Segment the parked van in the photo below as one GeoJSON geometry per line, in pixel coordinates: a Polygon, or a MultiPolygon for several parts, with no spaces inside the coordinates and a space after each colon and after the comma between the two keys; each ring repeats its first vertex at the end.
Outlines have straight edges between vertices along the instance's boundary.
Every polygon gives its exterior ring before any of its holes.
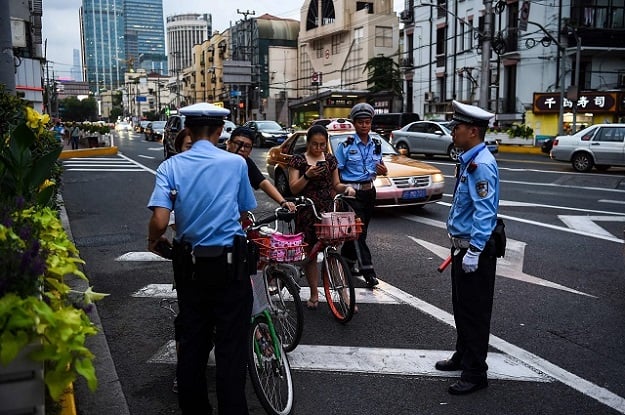
{"type": "Polygon", "coordinates": [[[415,113],[384,113],[382,114],[374,114],[372,121],[372,131],[376,132],[388,140],[390,136],[391,131],[400,129],[411,122],[420,121],[419,115],[415,113]]]}

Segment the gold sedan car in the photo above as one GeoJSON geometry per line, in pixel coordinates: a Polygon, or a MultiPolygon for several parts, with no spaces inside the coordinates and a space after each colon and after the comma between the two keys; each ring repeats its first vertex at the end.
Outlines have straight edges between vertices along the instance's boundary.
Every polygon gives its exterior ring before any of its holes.
{"type": "MultiPolygon", "coordinates": [[[[374,183],[377,193],[376,206],[381,207],[408,206],[416,206],[434,202],[442,198],[444,183],[444,177],[441,171],[433,166],[399,154],[387,141],[375,133],[370,134],[374,137],[379,138],[382,144],[382,150],[384,162],[388,170],[388,175],[378,176],[374,183]]],[[[288,165],[293,154],[299,154],[306,151],[306,131],[299,131],[292,134],[284,143],[269,150],[266,161],[266,167],[278,190],[284,195],[290,195],[288,180],[288,165]]],[[[330,152],[347,139],[349,135],[354,134],[353,130],[344,130],[329,131],[330,141],[330,152]]]]}

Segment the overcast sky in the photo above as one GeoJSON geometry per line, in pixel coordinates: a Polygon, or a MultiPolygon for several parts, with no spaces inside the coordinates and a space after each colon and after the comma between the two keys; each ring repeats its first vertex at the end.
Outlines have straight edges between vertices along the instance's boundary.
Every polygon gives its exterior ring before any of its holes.
{"type": "MultiPolygon", "coordinates": [[[[47,58],[54,63],[50,66],[50,77],[54,73],[55,77],[69,77],[73,61],[73,49],[80,49],[79,10],[83,0],[43,0],[43,39],[47,41],[47,58]]],[[[300,9],[304,2],[303,0],[288,0],[284,1],[268,0],[235,0],[231,2],[224,0],[163,0],[163,10],[164,18],[171,15],[186,13],[207,13],[212,14],[213,30],[223,31],[232,23],[242,19],[243,15],[237,13],[237,7],[241,12],[254,11],[256,17],[266,13],[285,18],[300,20],[300,9]]],[[[402,0],[395,0],[396,8],[404,5],[402,0]]]]}
{"type": "MultiPolygon", "coordinates": [[[[47,41],[47,59],[55,63],[50,67],[51,75],[53,69],[56,77],[69,77],[73,59],[73,49],[80,49],[79,9],[82,4],[82,0],[43,0],[43,39],[47,41]]],[[[285,18],[300,19],[299,13],[303,1],[297,0],[278,1],[272,0],[236,0],[232,2],[221,0],[163,0],[163,10],[164,18],[171,15],[187,13],[207,13],[212,14],[213,30],[223,31],[232,23],[242,19],[243,15],[237,13],[237,7],[241,12],[254,11],[256,16],[266,13],[285,18]]]]}

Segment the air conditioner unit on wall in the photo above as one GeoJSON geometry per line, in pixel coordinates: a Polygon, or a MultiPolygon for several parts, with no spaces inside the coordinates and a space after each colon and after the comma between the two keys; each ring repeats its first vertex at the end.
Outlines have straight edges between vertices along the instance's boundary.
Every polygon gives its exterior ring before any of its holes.
{"type": "Polygon", "coordinates": [[[430,102],[435,100],[435,97],[434,92],[430,91],[426,92],[425,91],[424,100],[430,102]]]}
{"type": "Polygon", "coordinates": [[[412,10],[408,9],[404,10],[400,13],[400,21],[403,23],[411,23],[413,20],[413,15],[412,10]]]}

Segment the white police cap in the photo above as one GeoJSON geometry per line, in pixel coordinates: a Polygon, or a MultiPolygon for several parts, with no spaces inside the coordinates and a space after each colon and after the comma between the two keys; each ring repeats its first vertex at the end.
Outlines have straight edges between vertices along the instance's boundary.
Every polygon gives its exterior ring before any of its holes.
{"type": "Polygon", "coordinates": [[[207,103],[197,103],[180,109],[180,114],[185,116],[185,124],[194,125],[205,125],[214,124],[223,125],[223,120],[230,114],[230,110],[207,103]]]}
{"type": "Polygon", "coordinates": [[[476,106],[462,103],[455,100],[452,103],[454,111],[450,125],[452,127],[462,123],[474,125],[480,127],[487,127],[490,121],[495,115],[476,106]]]}
{"type": "Polygon", "coordinates": [[[374,108],[370,104],[366,103],[356,103],[351,110],[350,115],[350,119],[355,120],[361,118],[373,118],[374,112],[374,108]]]}

